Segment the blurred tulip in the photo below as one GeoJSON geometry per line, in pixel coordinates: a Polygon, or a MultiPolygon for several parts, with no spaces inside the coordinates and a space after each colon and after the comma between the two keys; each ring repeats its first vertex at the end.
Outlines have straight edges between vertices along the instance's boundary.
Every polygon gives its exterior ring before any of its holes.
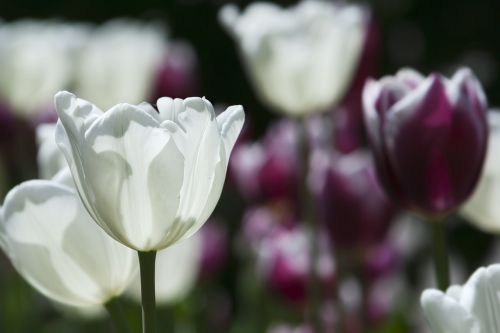
{"type": "Polygon", "coordinates": [[[312,333],[312,331],[308,326],[304,325],[296,327],[284,324],[275,324],[277,325],[272,325],[267,332],[268,333],[312,333]]]}
{"type": "Polygon", "coordinates": [[[292,198],[296,197],[297,185],[298,159],[297,155],[298,133],[297,124],[288,120],[283,120],[274,124],[270,127],[266,136],[262,141],[253,143],[243,143],[238,146],[230,160],[232,173],[237,186],[244,197],[249,200],[267,199],[292,198]]]}
{"type": "Polygon", "coordinates": [[[479,268],[469,279],[463,286],[456,285],[452,286],[444,293],[434,289],[428,289],[423,292],[421,299],[424,314],[433,333],[450,332],[458,333],[489,332],[500,332],[500,323],[498,320],[498,310],[500,307],[500,300],[498,296],[500,292],[500,265],[491,265],[491,266],[479,268]]]}
{"type": "Polygon", "coordinates": [[[39,21],[24,20],[13,23],[5,24],[0,27],[0,86],[0,100],[3,99],[15,113],[31,119],[42,113],[52,109],[52,102],[54,94],[59,90],[67,88],[72,79],[75,56],[79,51],[87,37],[88,31],[86,26],[74,24],[70,25],[54,21],[39,21]]]}
{"type": "Polygon", "coordinates": [[[83,206],[77,193],[71,186],[72,181],[68,170],[64,170],[53,180],[36,180],[24,182],[9,192],[1,209],[0,234],[0,243],[4,251],[20,274],[37,290],[54,301],[72,306],[89,307],[103,304],[122,293],[137,272],[136,257],[134,252],[110,238],[93,222],[83,206]]]}
{"type": "Polygon", "coordinates": [[[379,184],[372,159],[367,151],[356,151],[349,154],[335,157],[323,156],[318,153],[312,164],[316,185],[314,186],[316,191],[322,219],[328,231],[334,245],[339,250],[366,250],[382,241],[386,236],[391,223],[396,213],[396,207],[388,199],[379,184]]]}
{"type": "Polygon", "coordinates": [[[465,216],[475,225],[484,231],[496,233],[500,233],[500,207],[498,203],[500,196],[500,157],[497,152],[500,150],[500,114],[495,111],[490,111],[488,117],[490,129],[490,133],[485,164],[482,174],[476,189],[472,196],[463,207],[461,212],[465,216]]]}
{"type": "Polygon", "coordinates": [[[160,25],[146,24],[131,20],[119,19],[109,22],[95,29],[79,55],[79,60],[75,75],[75,84],[74,89],[79,96],[92,101],[106,109],[118,103],[126,102],[136,104],[146,100],[153,94],[155,75],[167,53],[167,43],[166,36],[160,25]]]}
{"type": "MultiPolygon", "coordinates": [[[[157,305],[170,304],[179,301],[187,295],[195,285],[197,279],[200,266],[200,258],[202,254],[202,240],[200,234],[196,234],[191,237],[158,252],[156,259],[156,270],[155,275],[156,297],[157,305]]],[[[141,292],[140,277],[138,273],[135,278],[127,290],[127,294],[133,299],[139,303],[141,302],[141,292]]]]}
{"type": "Polygon", "coordinates": [[[476,184],[482,167],[486,149],[488,130],[486,118],[487,102],[480,84],[470,70],[462,69],[456,72],[452,79],[448,79],[435,72],[425,79],[418,73],[407,69],[399,71],[394,77],[385,77],[378,81],[367,81],[363,95],[365,118],[369,139],[375,155],[378,173],[387,192],[396,200],[416,211],[429,216],[442,216],[458,208],[471,194],[476,184]]]}
{"type": "Polygon", "coordinates": [[[60,92],[55,96],[56,109],[60,118],[56,132],[56,139],[68,162],[77,188],[87,209],[96,222],[112,237],[131,248],[144,252],[162,249],[195,233],[209,217],[218,202],[225,178],[228,160],[233,146],[244,122],[244,115],[242,106],[232,106],[216,118],[211,103],[205,99],[193,97],[184,100],[165,98],[160,98],[157,103],[159,112],[146,102],[139,105],[119,104],[104,113],[95,106],[67,92],[60,92]]]}
{"type": "MultiPolygon", "coordinates": [[[[293,302],[302,302],[306,299],[307,285],[309,274],[310,260],[309,256],[310,240],[307,230],[297,227],[290,230],[283,230],[275,235],[263,241],[258,251],[258,263],[264,278],[271,289],[276,291],[289,300],[293,302]]],[[[325,238],[320,241],[320,253],[317,259],[317,265],[316,269],[321,284],[326,287],[334,282],[335,269],[333,260],[325,238]]]]}
{"type": "Polygon", "coordinates": [[[221,269],[225,262],[227,254],[227,237],[228,237],[226,228],[222,225],[214,221],[205,224],[200,231],[201,233],[201,239],[202,247],[200,263],[200,272],[202,277],[207,278],[214,275],[221,269]]]}
{"type": "Polygon", "coordinates": [[[36,136],[38,148],[37,158],[39,173],[39,177],[45,179],[50,179],[58,173],[62,169],[66,167],[67,163],[62,152],[59,149],[55,140],[56,124],[41,124],[36,129],[36,136]]]}
{"type": "Polygon", "coordinates": [[[185,42],[173,42],[168,45],[168,49],[162,62],[156,70],[153,94],[154,100],[163,96],[168,96],[174,98],[186,98],[197,94],[199,84],[197,74],[197,59],[195,51],[191,45],[185,42]]]}
{"type": "Polygon", "coordinates": [[[334,144],[337,150],[344,153],[349,153],[365,145],[366,138],[363,114],[362,97],[362,93],[365,82],[369,77],[373,77],[377,70],[381,44],[377,22],[372,17],[364,40],[363,49],[359,62],[356,73],[348,90],[341,104],[332,114],[334,119],[333,123],[335,128],[334,135],[334,144]]]}
{"type": "Polygon", "coordinates": [[[219,13],[220,21],[237,41],[244,64],[258,94],[272,108],[293,116],[301,116],[313,112],[324,111],[338,102],[343,96],[352,79],[361,51],[369,16],[366,9],[355,5],[337,4],[325,1],[305,0],[295,6],[285,9],[271,3],[255,3],[248,6],[242,14],[234,5],[225,5],[219,13]]]}

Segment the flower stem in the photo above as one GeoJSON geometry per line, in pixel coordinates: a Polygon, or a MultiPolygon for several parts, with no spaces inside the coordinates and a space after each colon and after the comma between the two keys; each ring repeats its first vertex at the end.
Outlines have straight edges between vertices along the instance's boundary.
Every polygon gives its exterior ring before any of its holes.
{"type": "Polygon", "coordinates": [[[302,205],[302,217],[303,221],[309,224],[310,228],[309,272],[308,285],[308,293],[309,313],[308,315],[313,331],[319,333],[323,332],[320,316],[321,294],[320,287],[320,283],[317,271],[317,264],[319,253],[319,226],[315,208],[314,199],[310,191],[308,184],[308,180],[310,157],[310,151],[307,128],[307,117],[302,117],[299,122],[299,126],[301,134],[299,138],[299,150],[300,168],[299,172],[300,182],[299,194],[302,205]]]}
{"type": "Polygon", "coordinates": [[[447,249],[445,229],[445,225],[442,220],[435,220],[431,222],[433,230],[433,250],[435,269],[437,282],[439,290],[445,291],[450,284],[449,269],[449,265],[447,249]]]}
{"type": "Polygon", "coordinates": [[[141,284],[142,306],[142,321],[143,333],[156,333],[156,312],[155,289],[155,267],[156,251],[146,252],[138,251],[140,270],[141,284]]]}
{"type": "Polygon", "coordinates": [[[103,305],[109,314],[115,328],[115,331],[119,333],[129,333],[131,332],[126,319],[123,314],[121,304],[118,298],[113,298],[103,305]]]}

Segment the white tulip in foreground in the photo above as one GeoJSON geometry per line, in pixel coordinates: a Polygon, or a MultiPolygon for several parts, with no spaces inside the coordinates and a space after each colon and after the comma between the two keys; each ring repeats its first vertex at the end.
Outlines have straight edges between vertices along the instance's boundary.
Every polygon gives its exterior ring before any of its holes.
{"type": "Polygon", "coordinates": [[[243,62],[257,92],[265,102],[274,109],[291,115],[298,116],[317,111],[324,111],[338,102],[349,85],[359,60],[367,27],[368,13],[363,7],[318,0],[304,0],[295,6],[283,8],[271,3],[257,2],[248,6],[242,14],[234,5],[226,5],[219,13],[220,20],[238,43],[243,62]]]}
{"type": "MultiPolygon", "coordinates": [[[[199,272],[202,246],[200,233],[197,233],[189,238],[158,252],[156,258],[156,265],[155,282],[156,288],[156,300],[158,304],[170,304],[180,300],[188,294],[193,287],[197,279],[199,272]]],[[[141,301],[140,277],[138,273],[136,277],[126,292],[130,297],[140,303],[141,301]]]]}
{"type": "Polygon", "coordinates": [[[421,298],[421,304],[430,327],[433,333],[487,333],[500,332],[500,321],[499,317],[500,301],[500,264],[479,268],[469,279],[463,286],[452,286],[444,293],[438,290],[432,289],[425,290],[421,298]]]}
{"type": "Polygon", "coordinates": [[[500,233],[500,227],[500,156],[498,153],[500,149],[500,114],[498,110],[495,111],[491,110],[488,115],[490,132],[488,146],[488,150],[481,178],[473,195],[461,209],[461,213],[465,216],[475,225],[479,228],[487,232],[500,233]]]}
{"type": "Polygon", "coordinates": [[[229,156],[245,120],[242,106],[232,106],[216,117],[212,105],[206,99],[193,97],[184,100],[178,99],[160,98],[157,103],[158,111],[146,103],[138,105],[118,104],[104,113],[95,106],[67,92],[60,92],[55,97],[56,109],[60,118],[56,132],[56,139],[67,160],[80,195],[86,207],[96,222],[111,236],[122,243],[141,252],[160,250],[196,232],[208,218],[218,202],[224,182],[229,156]]]}
{"type": "Polygon", "coordinates": [[[14,188],[7,195],[3,206],[0,210],[0,244],[16,269],[27,281],[41,293],[55,301],[67,305],[81,307],[90,307],[103,304],[120,295],[130,283],[137,270],[135,252],[112,239],[93,222],[81,202],[76,191],[71,185],[72,181],[68,170],[64,170],[52,180],[34,180],[25,182],[14,188]]]}

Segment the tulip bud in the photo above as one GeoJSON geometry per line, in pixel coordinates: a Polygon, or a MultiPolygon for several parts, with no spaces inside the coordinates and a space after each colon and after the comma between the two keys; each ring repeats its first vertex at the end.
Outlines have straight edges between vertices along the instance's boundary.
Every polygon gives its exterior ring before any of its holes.
{"type": "Polygon", "coordinates": [[[133,251],[112,239],[93,222],[83,206],[72,184],[71,176],[66,168],[52,180],[34,180],[25,182],[11,190],[8,194],[0,211],[0,244],[16,269],[31,285],[44,295],[57,302],[72,306],[83,307],[91,307],[103,304],[122,293],[137,272],[136,255],[133,251]]]}
{"type": "Polygon", "coordinates": [[[326,1],[306,0],[288,8],[281,8],[275,4],[262,2],[250,4],[241,14],[234,5],[225,5],[219,13],[220,21],[238,43],[241,55],[249,76],[257,92],[264,102],[274,109],[289,115],[300,116],[313,112],[324,111],[338,102],[343,96],[351,80],[360,56],[369,14],[365,9],[356,5],[338,4],[326,1]]]}
{"type": "Polygon", "coordinates": [[[218,202],[224,182],[229,158],[233,145],[245,121],[242,106],[232,106],[216,117],[211,103],[205,99],[193,97],[186,100],[162,98],[157,101],[158,111],[146,103],[138,105],[119,104],[104,113],[95,106],[67,92],[60,92],[55,97],[56,109],[60,118],[56,132],[56,141],[66,157],[81,198],[94,220],[111,236],[122,243],[139,251],[160,250],[192,235],[205,223],[218,202]]]}
{"type": "Polygon", "coordinates": [[[378,173],[385,188],[391,197],[414,211],[430,216],[442,216],[458,208],[471,194],[476,184],[482,167],[487,145],[488,129],[486,118],[487,102],[480,84],[471,71],[467,69],[460,69],[450,80],[436,73],[424,78],[419,73],[409,70],[402,70],[392,77],[386,77],[376,81],[372,80],[367,82],[363,94],[364,111],[368,135],[375,157],[378,173]]]}
{"type": "Polygon", "coordinates": [[[366,151],[356,151],[346,155],[322,159],[317,158],[312,164],[318,183],[316,190],[322,219],[336,248],[340,250],[362,250],[375,245],[382,241],[385,237],[396,212],[394,205],[390,202],[381,188],[376,177],[374,165],[371,156],[366,151]]]}

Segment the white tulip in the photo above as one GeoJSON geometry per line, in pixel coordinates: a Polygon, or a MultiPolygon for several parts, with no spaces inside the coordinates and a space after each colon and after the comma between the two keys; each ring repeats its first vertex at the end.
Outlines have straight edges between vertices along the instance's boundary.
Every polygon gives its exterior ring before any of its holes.
{"type": "Polygon", "coordinates": [[[36,137],[38,149],[37,157],[37,161],[39,172],[39,177],[43,179],[50,179],[56,175],[61,170],[68,166],[64,156],[58,147],[55,141],[55,136],[56,124],[39,124],[36,129],[36,137]]]}
{"type": "MultiPolygon", "coordinates": [[[[170,304],[180,300],[186,296],[193,287],[198,276],[200,265],[202,245],[201,244],[201,235],[198,233],[188,239],[184,240],[158,252],[156,258],[155,279],[156,304],[170,304]]],[[[140,277],[138,274],[127,291],[128,295],[137,302],[141,302],[141,296],[140,277]]]]}
{"type": "Polygon", "coordinates": [[[244,64],[257,92],[263,100],[276,110],[292,115],[298,116],[317,111],[323,111],[339,102],[349,85],[359,60],[367,27],[368,11],[361,7],[318,0],[304,0],[295,6],[284,9],[272,3],[257,2],[248,6],[241,15],[234,5],[225,5],[219,13],[220,20],[237,41],[244,64]]]}
{"type": "Polygon", "coordinates": [[[24,117],[30,117],[40,112],[46,111],[52,107],[53,96],[57,91],[67,88],[72,78],[74,67],[74,55],[85,41],[87,34],[87,28],[82,25],[70,25],[48,21],[33,21],[25,20],[0,26],[0,97],[4,99],[13,110],[24,117]]]}
{"type": "Polygon", "coordinates": [[[0,244],[18,272],[35,288],[50,299],[63,304],[80,307],[94,307],[105,303],[123,292],[137,272],[137,265],[135,252],[112,239],[95,224],[84,208],[75,189],[71,187],[72,180],[68,170],[64,170],[52,180],[34,180],[25,182],[11,190],[8,194],[0,211],[0,244]]]}
{"type": "Polygon", "coordinates": [[[429,325],[433,333],[487,333],[500,332],[500,319],[498,311],[500,307],[500,264],[479,268],[469,279],[463,286],[452,286],[444,293],[434,289],[428,289],[423,292],[421,299],[421,304],[429,325]]]}
{"type": "Polygon", "coordinates": [[[78,190],[87,209],[97,223],[113,238],[134,249],[145,252],[162,249],[196,232],[210,216],[220,197],[231,151],[244,122],[244,115],[242,106],[232,106],[216,117],[212,105],[206,99],[193,97],[183,100],[179,99],[161,98],[157,101],[159,112],[147,103],[137,105],[119,104],[104,113],[95,106],[67,92],[60,92],[55,96],[56,109],[60,118],[56,132],[56,139],[68,162],[78,190]]]}
{"type": "Polygon", "coordinates": [[[476,226],[486,232],[500,233],[500,206],[498,202],[500,199],[500,156],[498,152],[500,149],[500,112],[491,110],[488,115],[490,130],[489,136],[488,149],[481,177],[475,191],[472,196],[462,208],[461,213],[476,226]]]}
{"type": "Polygon", "coordinates": [[[95,103],[105,109],[122,102],[136,104],[149,99],[152,92],[156,72],[165,57],[167,49],[167,39],[160,26],[125,20],[113,20],[94,30],[91,36],[80,54],[75,80],[75,90],[78,95],[95,103]]]}

